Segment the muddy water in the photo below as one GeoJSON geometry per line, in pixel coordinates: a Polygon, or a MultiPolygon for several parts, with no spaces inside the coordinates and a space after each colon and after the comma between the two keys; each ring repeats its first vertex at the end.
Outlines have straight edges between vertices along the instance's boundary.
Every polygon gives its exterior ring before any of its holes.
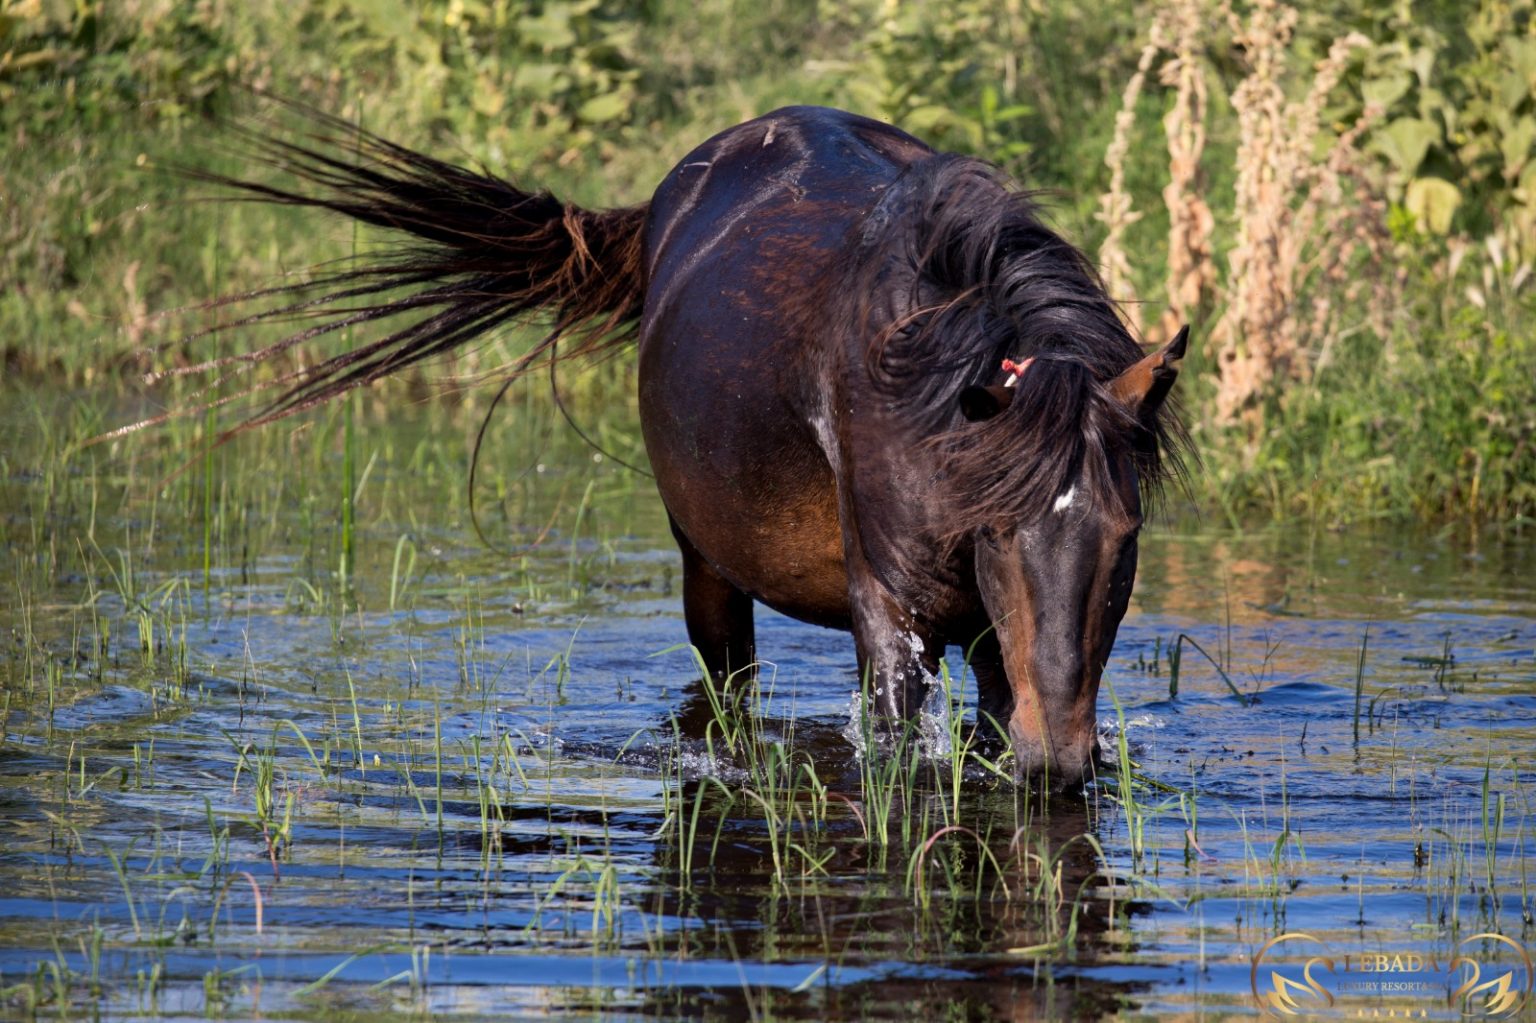
{"type": "MultiPolygon", "coordinates": [[[[1279,934],[1302,933],[1334,954],[1336,1008],[1448,1017],[1445,994],[1348,996],[1344,954],[1421,953],[1445,966],[1465,936],[1494,931],[1531,948],[1536,728],[1536,555],[1518,534],[1445,537],[1293,526],[1242,533],[1191,520],[1146,535],[1137,590],[1106,677],[1101,780],[1043,803],[969,764],[958,787],[941,757],[919,758],[884,813],[858,723],[850,639],[759,610],[759,650],[770,661],[742,716],[757,748],[809,765],[797,793],[776,802],[748,753],[726,749],[683,642],[676,559],[649,483],[574,445],[541,448],[542,469],[495,485],[480,509],[494,539],[509,546],[545,533],[539,547],[505,558],[477,542],[460,495],[463,423],[368,424],[354,464],[357,567],[340,582],[341,461],[325,425],[221,455],[207,490],[197,472],[157,490],[168,454],[63,461],[23,421],[8,422],[4,485],[4,734],[0,754],[0,1014],[92,1017],[487,1018],[558,1013],[569,1018],[955,1018],[1254,1013],[1252,958],[1279,934]]],[[[499,464],[523,465],[512,443],[499,464]]]]}

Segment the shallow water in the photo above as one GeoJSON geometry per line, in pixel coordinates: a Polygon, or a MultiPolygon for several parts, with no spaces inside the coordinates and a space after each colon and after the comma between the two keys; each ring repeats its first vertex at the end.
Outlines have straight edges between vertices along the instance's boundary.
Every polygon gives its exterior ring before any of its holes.
{"type": "MultiPolygon", "coordinates": [[[[942,757],[919,758],[885,815],[862,748],[850,638],[759,610],[758,649],[770,661],[738,722],[756,756],[726,749],[683,642],[675,557],[650,483],[557,438],[525,478],[522,425],[489,458],[510,471],[479,509],[498,543],[520,543],[554,522],[539,548],[508,559],[478,544],[462,501],[462,420],[421,410],[367,422],[357,456],[358,565],[345,589],[337,578],[341,492],[333,421],[220,453],[206,491],[199,469],[160,489],[170,453],[54,457],[19,411],[4,425],[4,742],[0,749],[0,1014],[137,1017],[703,1017],[1024,1019],[1045,1016],[1253,1014],[1252,957],[1277,934],[1302,931],[1340,956],[1390,949],[1448,957],[1466,935],[1495,931],[1532,948],[1530,751],[1536,750],[1536,557],[1522,536],[1440,537],[1295,525],[1240,535],[1199,521],[1151,530],[1100,703],[1106,757],[1100,782],[1044,802],[968,765],[957,788],[942,757]],[[1121,701],[1133,801],[1117,780],[1121,726],[1109,689],[1121,701]],[[762,759],[781,754],[814,770],[769,771],[762,759]],[[1183,634],[1181,657],[1174,696],[1169,647],[1183,634]]],[[[1339,998],[1336,1012],[1408,1010],[1451,1019],[1443,984],[1437,996],[1339,998]]]]}

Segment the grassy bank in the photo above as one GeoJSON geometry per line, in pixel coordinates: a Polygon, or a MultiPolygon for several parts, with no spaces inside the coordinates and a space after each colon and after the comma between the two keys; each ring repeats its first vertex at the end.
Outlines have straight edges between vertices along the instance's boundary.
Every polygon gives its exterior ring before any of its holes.
{"type": "MultiPolygon", "coordinates": [[[[1191,484],[1197,505],[1234,522],[1302,515],[1326,526],[1376,518],[1524,522],[1536,512],[1536,355],[1532,290],[1536,52],[1528,13],[1503,4],[1415,4],[1413,12],[1354,13],[1314,5],[1115,2],[1087,15],[1066,4],[966,1],[942,9],[880,2],[520,3],[439,0],[408,6],[362,0],[299,0],[281,7],[126,0],[65,6],[11,2],[0,9],[0,336],[7,380],[90,390],[115,403],[138,394],[142,371],[259,343],[259,331],[180,342],[210,319],[194,307],[213,294],[244,291],[378,242],[343,225],[250,206],[188,201],[206,193],[167,172],[172,163],[248,173],[231,126],[294,127],[248,87],[296,98],[438,155],[479,163],[593,206],[639,201],[689,148],[717,130],[786,102],[832,103],[888,119],[941,146],[985,155],[1049,196],[1060,228],[1099,260],[1112,290],[1150,339],[1187,319],[1199,340],[1187,395],[1205,465],[1191,484]]],[[[520,342],[508,335],[429,375],[478,374],[503,363],[520,342]]],[[[585,386],[625,394],[627,366],[616,362],[585,386]]],[[[141,408],[183,400],[197,382],[156,388],[141,408]]]]}

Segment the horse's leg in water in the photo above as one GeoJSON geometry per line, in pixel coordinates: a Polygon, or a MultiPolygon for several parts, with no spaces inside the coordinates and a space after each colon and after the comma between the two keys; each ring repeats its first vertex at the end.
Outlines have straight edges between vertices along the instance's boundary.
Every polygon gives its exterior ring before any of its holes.
{"type": "Polygon", "coordinates": [[[752,599],[723,578],[704,558],[669,517],[673,534],[681,552],[683,561],[683,597],[685,622],[690,642],[698,651],[710,675],[724,679],[755,664],[755,648],[752,599]]]}
{"type": "Polygon", "coordinates": [[[685,622],[690,642],[697,649],[710,678],[702,678],[690,684],[677,714],[677,727],[686,738],[704,739],[715,719],[722,694],[717,690],[712,697],[709,688],[739,672],[742,679],[747,679],[755,660],[752,600],[722,577],[685,537],[674,521],[670,526],[683,559],[683,595],[685,622]]]}
{"type": "Polygon", "coordinates": [[[994,629],[990,630],[974,642],[967,652],[971,669],[976,680],[978,704],[977,735],[984,749],[1007,748],[1009,738],[1007,730],[1014,706],[1014,697],[1003,663],[1000,646],[994,629]]]}
{"type": "Polygon", "coordinates": [[[854,634],[861,678],[865,687],[872,690],[877,711],[892,722],[912,720],[926,697],[927,680],[936,673],[942,649],[878,580],[862,556],[856,541],[845,546],[854,634]]]}

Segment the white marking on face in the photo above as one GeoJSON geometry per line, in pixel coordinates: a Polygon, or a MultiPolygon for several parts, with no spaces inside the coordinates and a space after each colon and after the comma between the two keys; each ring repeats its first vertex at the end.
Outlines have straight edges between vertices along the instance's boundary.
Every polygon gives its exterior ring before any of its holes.
{"type": "Polygon", "coordinates": [[[1060,513],[1071,507],[1075,499],[1076,489],[1074,485],[1058,497],[1053,506],[1053,512],[1060,513]]]}

